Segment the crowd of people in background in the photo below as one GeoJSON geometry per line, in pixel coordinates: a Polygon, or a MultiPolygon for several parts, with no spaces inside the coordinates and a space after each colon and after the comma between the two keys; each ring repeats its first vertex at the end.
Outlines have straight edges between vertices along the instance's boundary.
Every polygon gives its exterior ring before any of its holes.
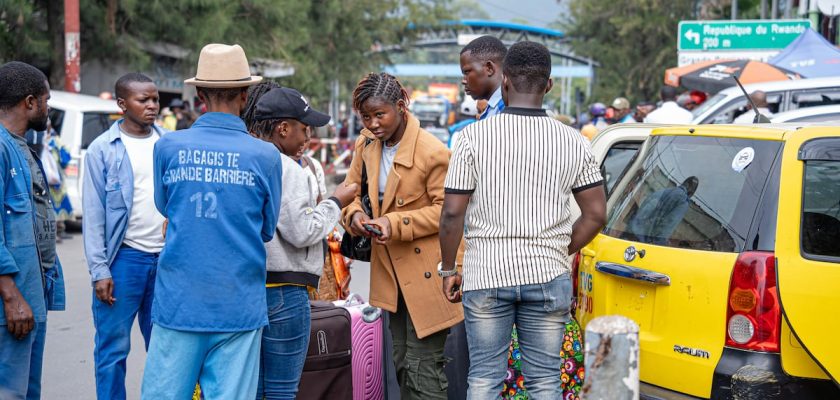
{"type": "Polygon", "coordinates": [[[670,86],[663,86],[660,91],[658,102],[646,101],[639,102],[633,107],[628,99],[623,97],[617,97],[607,107],[604,103],[597,102],[590,105],[587,113],[581,114],[575,126],[580,128],[582,134],[591,140],[596,134],[610,125],[621,123],[668,123],[691,124],[693,117],[691,111],[706,101],[706,94],[698,91],[688,91],[680,93],[678,89],[670,86]]]}

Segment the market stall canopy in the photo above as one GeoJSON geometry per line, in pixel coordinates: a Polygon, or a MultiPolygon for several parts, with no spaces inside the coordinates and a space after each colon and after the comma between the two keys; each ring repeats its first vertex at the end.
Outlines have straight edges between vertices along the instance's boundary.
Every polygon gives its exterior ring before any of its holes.
{"type": "Polygon", "coordinates": [[[801,79],[800,75],[785,69],[761,62],[750,60],[714,60],[701,62],[681,67],[673,68],[666,70],[664,80],[667,85],[677,87],[681,86],[693,90],[698,90],[709,93],[716,93],[722,90],[736,85],[733,75],[739,78],[742,84],[797,79],[801,79]]]}
{"type": "Polygon", "coordinates": [[[777,55],[770,59],[768,63],[797,73],[807,78],[830,77],[840,76],[840,50],[814,30],[807,29],[777,55]]]}

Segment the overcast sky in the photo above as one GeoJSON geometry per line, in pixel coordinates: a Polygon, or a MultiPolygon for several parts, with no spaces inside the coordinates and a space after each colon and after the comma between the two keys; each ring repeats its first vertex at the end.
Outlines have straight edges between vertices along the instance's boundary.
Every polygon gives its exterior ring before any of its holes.
{"type": "Polygon", "coordinates": [[[562,12],[564,15],[566,9],[565,4],[567,1],[558,2],[557,0],[519,0],[515,1],[499,0],[477,0],[493,20],[519,22],[530,21],[529,25],[545,27],[558,20],[562,12]]]}

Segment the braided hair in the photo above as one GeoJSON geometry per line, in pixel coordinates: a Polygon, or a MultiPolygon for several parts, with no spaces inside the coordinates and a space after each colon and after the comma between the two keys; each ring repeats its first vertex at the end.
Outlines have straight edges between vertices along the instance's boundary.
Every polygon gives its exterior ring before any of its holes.
{"type": "Polygon", "coordinates": [[[258,138],[266,139],[270,138],[271,133],[277,120],[257,120],[256,116],[257,104],[262,96],[270,90],[281,87],[281,85],[272,81],[264,81],[256,85],[252,86],[248,89],[248,96],[246,106],[241,116],[246,125],[246,128],[251,135],[258,138]]]}
{"type": "Polygon", "coordinates": [[[410,99],[407,92],[395,76],[382,72],[380,73],[370,73],[361,80],[353,92],[353,106],[356,111],[361,111],[362,106],[369,100],[373,98],[378,98],[389,102],[396,106],[401,99],[407,107],[410,101],[410,99]]]}

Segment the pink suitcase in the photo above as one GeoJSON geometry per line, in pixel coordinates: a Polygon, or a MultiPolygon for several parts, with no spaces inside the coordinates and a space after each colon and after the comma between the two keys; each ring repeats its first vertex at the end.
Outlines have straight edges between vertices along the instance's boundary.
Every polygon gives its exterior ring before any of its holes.
{"type": "Polygon", "coordinates": [[[383,329],[381,315],[381,309],[372,306],[364,301],[360,295],[351,293],[346,300],[335,301],[334,304],[346,308],[351,314],[351,329],[352,341],[351,348],[352,360],[353,400],[384,400],[383,371],[383,329]]]}

